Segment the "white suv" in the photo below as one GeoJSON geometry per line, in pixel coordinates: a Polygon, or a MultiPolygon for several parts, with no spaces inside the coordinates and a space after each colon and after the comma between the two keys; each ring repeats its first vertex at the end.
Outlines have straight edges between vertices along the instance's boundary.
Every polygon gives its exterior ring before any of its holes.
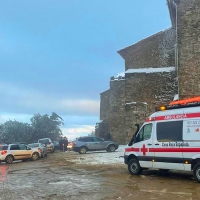
{"type": "Polygon", "coordinates": [[[41,143],[45,145],[47,149],[48,152],[49,150],[52,154],[54,151],[54,145],[51,139],[49,138],[41,138],[43,139],[39,139],[38,142],[39,143],[41,143]]]}
{"type": "Polygon", "coordinates": [[[28,159],[37,160],[39,158],[39,154],[38,152],[23,144],[10,144],[8,145],[1,145],[0,148],[0,163],[3,162],[7,162],[5,163],[10,164],[15,160],[22,160],[24,161],[28,159]]]}

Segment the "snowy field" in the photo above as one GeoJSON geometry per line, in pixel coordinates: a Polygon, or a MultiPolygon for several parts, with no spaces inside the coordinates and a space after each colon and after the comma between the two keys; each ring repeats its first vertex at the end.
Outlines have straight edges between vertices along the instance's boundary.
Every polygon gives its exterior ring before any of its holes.
{"type": "MultiPolygon", "coordinates": [[[[119,148],[114,152],[98,151],[92,152],[88,152],[85,154],[78,154],[78,156],[77,157],[72,159],[71,161],[75,162],[78,164],[98,165],[101,164],[105,165],[116,164],[124,164],[124,152],[126,145],[119,145],[119,148]]],[[[68,153],[70,153],[69,151],[68,153]]]]}

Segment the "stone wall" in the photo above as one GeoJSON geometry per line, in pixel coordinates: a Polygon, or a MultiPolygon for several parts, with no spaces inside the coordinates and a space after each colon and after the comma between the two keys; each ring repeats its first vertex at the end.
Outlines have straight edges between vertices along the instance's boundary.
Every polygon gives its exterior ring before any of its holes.
{"type": "Polygon", "coordinates": [[[177,1],[178,13],[178,51],[178,62],[179,84],[179,95],[180,99],[189,97],[200,96],[200,80],[199,76],[200,72],[200,0],[180,0],[182,1],[177,1]]]}
{"type": "Polygon", "coordinates": [[[176,76],[176,71],[166,72],[165,71],[157,73],[134,73],[126,74],[125,79],[126,77],[126,83],[125,87],[126,93],[126,135],[128,135],[127,140],[129,141],[131,136],[134,131],[135,127],[135,123],[139,123],[141,125],[149,115],[155,111],[155,107],[157,107],[160,105],[168,105],[168,103],[172,101],[174,97],[178,90],[177,83],[175,80],[176,76]]]}
{"type": "Polygon", "coordinates": [[[100,95],[100,109],[101,107],[100,112],[100,120],[104,120],[108,118],[108,112],[110,109],[110,90],[109,90],[102,92],[100,95]]]}
{"type": "Polygon", "coordinates": [[[156,106],[166,104],[173,100],[173,97],[177,94],[177,90],[176,73],[175,68],[171,67],[174,70],[170,71],[163,71],[164,68],[157,68],[158,72],[153,72],[149,73],[145,72],[141,73],[125,73],[125,80],[124,78],[120,80],[116,79],[110,81],[110,89],[101,94],[101,107],[102,113],[101,115],[103,122],[99,123],[96,131],[96,135],[105,139],[109,131],[113,140],[121,144],[127,144],[135,131],[135,123],[139,123],[141,125],[150,114],[154,111],[156,106]]]}
{"type": "Polygon", "coordinates": [[[125,80],[123,79],[121,80],[116,80],[110,81],[110,104],[109,117],[108,122],[109,120],[110,135],[111,133],[112,140],[116,141],[121,144],[125,144],[125,101],[125,80]]]}
{"type": "Polygon", "coordinates": [[[135,44],[125,48],[117,52],[125,59],[125,71],[129,69],[137,68],[162,67],[174,66],[174,58],[175,54],[174,50],[175,38],[175,31],[172,27],[168,29],[160,32],[141,41],[135,44]]]}
{"type": "Polygon", "coordinates": [[[156,72],[152,73],[129,73],[131,74],[126,73],[126,87],[125,85],[126,93],[126,103],[135,102],[146,102],[149,106],[150,112],[153,112],[156,105],[165,104],[167,104],[174,99],[172,98],[177,94],[178,88],[176,82],[176,71],[174,70],[175,71],[165,72],[165,71],[157,73],[156,72]]]}
{"type": "Polygon", "coordinates": [[[149,109],[149,105],[143,102],[130,102],[132,103],[128,103],[125,105],[126,111],[126,115],[125,122],[126,120],[125,133],[125,144],[128,144],[136,130],[136,128],[135,124],[137,123],[141,126],[144,122],[144,121],[149,115],[150,114],[149,109]]]}

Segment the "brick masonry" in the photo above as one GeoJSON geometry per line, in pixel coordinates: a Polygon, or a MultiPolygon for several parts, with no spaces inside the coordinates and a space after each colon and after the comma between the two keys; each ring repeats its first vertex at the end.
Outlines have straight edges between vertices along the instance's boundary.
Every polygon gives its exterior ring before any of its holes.
{"type": "Polygon", "coordinates": [[[178,34],[178,60],[179,88],[179,95],[181,99],[189,97],[200,96],[200,81],[199,77],[200,71],[200,0],[182,0],[177,3],[177,8],[178,34]]]}

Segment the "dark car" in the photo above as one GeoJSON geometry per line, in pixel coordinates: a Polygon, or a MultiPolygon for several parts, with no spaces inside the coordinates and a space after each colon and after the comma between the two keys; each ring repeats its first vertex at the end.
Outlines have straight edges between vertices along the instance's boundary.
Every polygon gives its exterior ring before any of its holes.
{"type": "Polygon", "coordinates": [[[88,151],[93,151],[106,150],[108,152],[113,152],[117,149],[119,145],[116,143],[112,141],[104,141],[104,139],[97,137],[91,136],[87,136],[85,137],[80,137],[76,139],[73,143],[73,151],[78,152],[81,154],[85,154],[88,151]]]}
{"type": "Polygon", "coordinates": [[[54,150],[60,150],[60,146],[58,141],[52,141],[54,145],[54,150]]]}

